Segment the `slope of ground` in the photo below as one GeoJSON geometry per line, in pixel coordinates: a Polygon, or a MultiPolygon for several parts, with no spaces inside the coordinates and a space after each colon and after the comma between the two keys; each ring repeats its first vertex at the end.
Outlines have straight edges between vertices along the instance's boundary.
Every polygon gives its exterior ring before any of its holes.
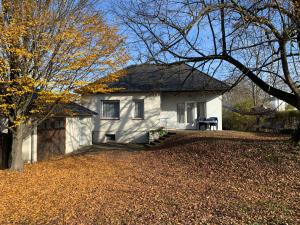
{"type": "Polygon", "coordinates": [[[205,224],[300,224],[300,154],[286,142],[286,137],[272,136],[252,133],[230,132],[185,132],[176,135],[170,139],[163,145],[152,149],[131,151],[125,150],[112,150],[91,152],[84,154],[70,156],[26,166],[24,173],[14,173],[0,170],[0,224],[205,224]]]}

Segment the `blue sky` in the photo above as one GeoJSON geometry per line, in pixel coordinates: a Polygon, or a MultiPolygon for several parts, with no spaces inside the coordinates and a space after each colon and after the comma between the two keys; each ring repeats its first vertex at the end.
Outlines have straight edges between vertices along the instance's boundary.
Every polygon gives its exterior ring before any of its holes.
{"type": "MultiPolygon", "coordinates": [[[[99,9],[103,11],[105,21],[109,24],[119,27],[121,35],[126,37],[126,44],[128,52],[132,58],[128,63],[128,65],[141,63],[142,61],[136,59],[140,58],[139,55],[141,52],[147,54],[146,48],[144,46],[138,39],[135,35],[132,34],[128,27],[125,26],[116,19],[111,12],[114,0],[104,0],[98,5],[99,9]]],[[[205,32],[205,28],[203,29],[202,27],[201,34],[201,46],[203,42],[206,49],[209,49],[213,47],[209,32],[205,32]]],[[[226,65],[221,67],[214,76],[219,79],[223,80],[229,77],[230,71],[227,70],[232,68],[225,64],[226,65]]],[[[218,65],[218,62],[214,62],[211,69],[208,71],[209,75],[212,75],[214,70],[218,65]]],[[[194,31],[192,31],[190,35],[194,35],[194,31]]]]}

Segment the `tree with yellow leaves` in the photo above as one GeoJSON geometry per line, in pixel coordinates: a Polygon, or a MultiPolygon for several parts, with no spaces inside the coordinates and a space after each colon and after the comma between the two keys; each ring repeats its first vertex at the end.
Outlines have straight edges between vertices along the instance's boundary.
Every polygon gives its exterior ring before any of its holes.
{"type": "Polygon", "coordinates": [[[11,170],[23,170],[22,149],[22,144],[26,133],[40,122],[51,115],[53,110],[58,103],[68,103],[76,98],[75,90],[94,92],[108,92],[112,91],[105,82],[116,80],[121,74],[120,69],[128,59],[123,44],[123,40],[117,33],[117,28],[108,26],[104,21],[99,12],[95,8],[96,1],[88,0],[0,0],[0,114],[1,120],[6,121],[6,126],[12,135],[11,170]],[[79,88],[97,80],[89,89],[79,88]],[[103,74],[112,74],[99,80],[103,74]]]}

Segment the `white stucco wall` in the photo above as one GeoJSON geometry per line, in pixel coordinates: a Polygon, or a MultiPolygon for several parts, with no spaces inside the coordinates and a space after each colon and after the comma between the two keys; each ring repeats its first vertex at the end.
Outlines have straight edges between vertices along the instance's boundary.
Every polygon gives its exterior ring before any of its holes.
{"type": "Polygon", "coordinates": [[[214,98],[207,101],[206,106],[207,104],[206,108],[207,118],[210,117],[217,117],[218,119],[218,130],[222,130],[222,96],[218,96],[214,98]]]}
{"type": "Polygon", "coordinates": [[[27,136],[23,141],[22,150],[22,157],[25,162],[29,162],[31,158],[31,135],[27,136]]]}
{"type": "Polygon", "coordinates": [[[181,103],[192,102],[206,102],[206,117],[218,117],[218,129],[221,130],[222,128],[222,96],[216,94],[199,92],[178,92],[170,93],[162,93],[161,100],[161,125],[169,129],[185,129],[187,128],[186,124],[177,124],[177,104],[181,103]]]}
{"type": "Polygon", "coordinates": [[[84,146],[87,146],[92,145],[92,118],[90,117],[81,117],[83,118],[75,117],[67,117],[66,120],[66,137],[65,142],[66,140],[65,152],[66,154],[75,151],[84,146]],[[83,128],[82,126],[84,126],[84,130],[83,128]]]}
{"type": "Polygon", "coordinates": [[[275,98],[271,101],[271,104],[274,109],[278,111],[285,111],[286,109],[286,107],[287,103],[279,99],[275,98]]]}
{"type": "Polygon", "coordinates": [[[111,94],[103,94],[84,96],[82,99],[81,104],[86,107],[98,113],[98,115],[94,117],[93,136],[93,141],[96,143],[106,142],[105,134],[115,134],[116,142],[125,143],[131,142],[134,143],[144,143],[148,141],[148,131],[150,130],[159,128],[160,124],[160,94],[156,93],[115,93],[111,94]],[[120,100],[120,119],[117,120],[105,119],[101,118],[102,113],[102,100],[120,100]],[[134,107],[134,100],[138,99],[144,99],[144,119],[133,119],[134,107]]]}
{"type": "Polygon", "coordinates": [[[22,157],[25,162],[36,162],[37,160],[37,129],[35,128],[32,133],[33,134],[28,135],[23,141],[22,150],[22,157]]]}

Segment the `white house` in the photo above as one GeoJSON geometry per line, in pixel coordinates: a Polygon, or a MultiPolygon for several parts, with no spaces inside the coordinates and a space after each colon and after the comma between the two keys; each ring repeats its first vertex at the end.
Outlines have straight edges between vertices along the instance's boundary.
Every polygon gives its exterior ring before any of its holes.
{"type": "Polygon", "coordinates": [[[271,107],[277,111],[285,111],[288,104],[282,100],[279,99],[275,97],[270,97],[268,100],[269,103],[271,107]]]}
{"type": "Polygon", "coordinates": [[[126,68],[126,74],[117,82],[110,84],[111,87],[122,88],[118,92],[107,94],[89,94],[82,97],[81,104],[93,111],[97,112],[97,116],[93,117],[93,142],[98,143],[112,141],[123,143],[133,142],[136,143],[144,143],[148,141],[148,132],[163,127],[170,130],[183,129],[198,129],[197,123],[197,119],[202,118],[216,117],[218,120],[218,129],[222,130],[222,93],[229,88],[226,84],[199,71],[185,64],[169,66],[149,64],[143,64],[126,68]]]}
{"type": "MultiPolygon", "coordinates": [[[[75,103],[64,104],[57,108],[55,115],[43,123],[24,139],[23,146],[23,159],[28,162],[34,162],[49,158],[54,155],[70,153],[84,146],[92,145],[92,143],[99,143],[112,141],[120,143],[148,143],[149,132],[163,127],[169,130],[184,129],[198,129],[198,119],[213,117],[218,119],[218,130],[222,130],[222,93],[229,88],[226,84],[185,64],[181,65],[168,66],[148,64],[143,64],[126,68],[127,73],[117,82],[109,84],[110,87],[121,88],[118,92],[107,94],[96,93],[83,95],[81,101],[82,106],[75,103]]],[[[0,157],[3,161],[0,144],[0,157]]]]}

